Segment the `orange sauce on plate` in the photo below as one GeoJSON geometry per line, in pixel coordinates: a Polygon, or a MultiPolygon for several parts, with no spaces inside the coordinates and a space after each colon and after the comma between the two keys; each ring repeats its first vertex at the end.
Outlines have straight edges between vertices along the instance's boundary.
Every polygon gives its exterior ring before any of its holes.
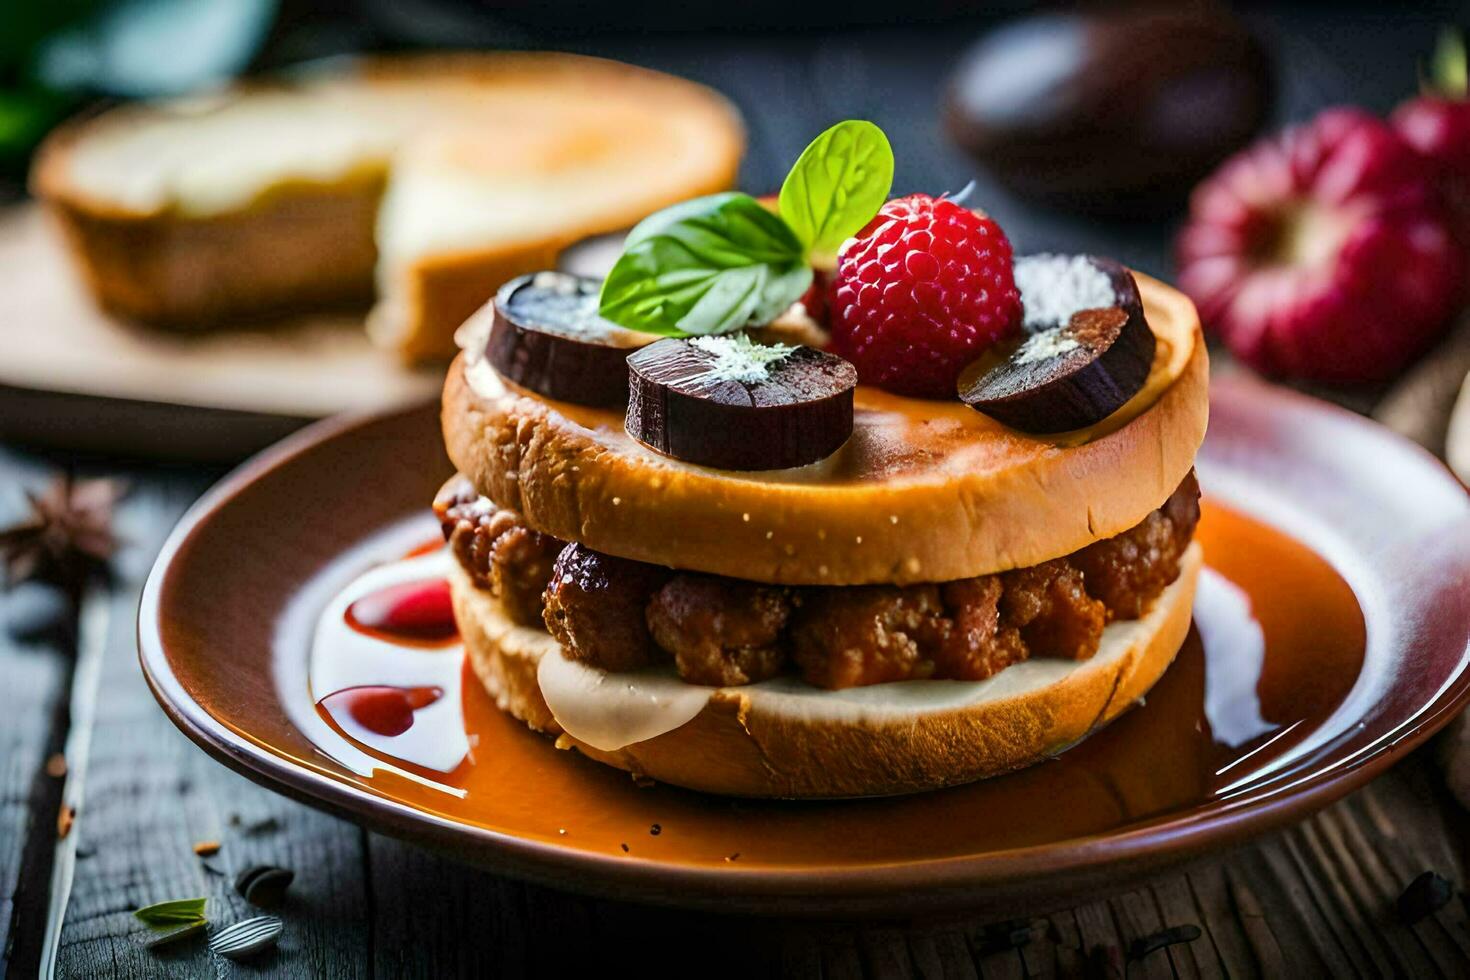
{"type": "MultiPolygon", "coordinates": [[[[1207,500],[1198,533],[1208,567],[1197,596],[1194,625],[1174,664],[1141,704],[1059,757],[1005,777],[916,796],[842,801],[767,801],[720,798],[666,786],[639,786],[627,774],[563,750],[497,709],[467,666],[462,677],[463,722],[471,751],[448,773],[418,767],[356,742],[365,752],[419,778],[383,769],[355,780],[372,791],[447,818],[565,847],[680,865],[808,869],[942,858],[1035,845],[1108,832],[1170,816],[1253,785],[1289,759],[1343,701],[1361,671],[1365,647],[1364,619],[1350,587],[1325,560],[1293,538],[1253,519],[1207,500]]],[[[321,702],[317,712],[342,735],[321,702]]]]}

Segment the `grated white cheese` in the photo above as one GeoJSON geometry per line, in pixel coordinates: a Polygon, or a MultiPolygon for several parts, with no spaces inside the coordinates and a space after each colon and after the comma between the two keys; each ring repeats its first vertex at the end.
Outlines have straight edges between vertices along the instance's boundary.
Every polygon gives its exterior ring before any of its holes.
{"type": "Polygon", "coordinates": [[[1117,306],[1117,297],[1110,278],[1085,256],[1044,254],[1028,257],[1014,264],[1015,282],[1021,295],[1026,329],[1033,332],[1067,324],[1074,313],[1084,310],[1117,306]]]}
{"type": "Polygon", "coordinates": [[[580,293],[584,295],[595,295],[595,291],[590,288],[584,286],[583,281],[571,275],[556,271],[541,271],[534,274],[532,281],[533,287],[551,292],[561,296],[574,296],[580,293]]]}
{"type": "Polygon", "coordinates": [[[733,336],[721,335],[690,338],[689,344],[713,356],[715,360],[701,376],[701,380],[758,383],[768,380],[770,367],[794,353],[798,348],[792,345],[780,344],[763,345],[753,342],[746,334],[733,336]]]}
{"type": "Polygon", "coordinates": [[[1022,365],[1051,359],[1076,349],[1082,345],[1073,337],[1064,335],[1060,326],[1036,333],[1029,337],[1017,353],[1016,363],[1022,365]]]}

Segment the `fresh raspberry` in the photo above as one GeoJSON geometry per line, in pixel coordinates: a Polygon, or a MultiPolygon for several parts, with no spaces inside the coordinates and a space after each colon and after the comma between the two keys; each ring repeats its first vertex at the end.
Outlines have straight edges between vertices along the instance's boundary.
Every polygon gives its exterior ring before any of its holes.
{"type": "Polygon", "coordinates": [[[808,316],[823,327],[830,328],[830,313],[835,287],[835,269],[819,268],[814,268],[814,275],[812,284],[800,300],[808,316]]]}
{"type": "Polygon", "coordinates": [[[1234,156],[1193,192],[1190,219],[1176,240],[1180,286],[1195,299],[1205,325],[1219,334],[1235,356],[1266,373],[1335,382],[1365,382],[1392,377],[1443,331],[1463,289],[1464,259],[1426,164],[1387,123],[1357,109],[1332,109],[1276,138],[1264,140],[1234,156]]]}
{"type": "Polygon", "coordinates": [[[1018,331],[1023,310],[1013,276],[1011,244],[994,221],[949,201],[918,194],[888,202],[858,236],[845,244],[839,258],[832,310],[833,349],[856,365],[861,381],[905,395],[953,399],[960,371],[994,343],[1018,331]]]}

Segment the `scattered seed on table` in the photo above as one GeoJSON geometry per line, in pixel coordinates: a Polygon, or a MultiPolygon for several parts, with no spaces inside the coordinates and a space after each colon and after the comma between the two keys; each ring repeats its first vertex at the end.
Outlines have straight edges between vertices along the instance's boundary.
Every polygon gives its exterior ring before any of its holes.
{"type": "Polygon", "coordinates": [[[1177,944],[1192,942],[1202,935],[1200,927],[1194,924],[1184,924],[1167,928],[1146,936],[1134,939],[1128,949],[1128,958],[1135,960],[1140,959],[1152,952],[1177,944]]]}
{"type": "Polygon", "coordinates": [[[289,886],[294,880],[294,870],[269,865],[257,865],[244,869],[235,878],[235,890],[251,904],[267,907],[272,907],[281,903],[289,886]]]}
{"type": "Polygon", "coordinates": [[[279,868],[272,864],[254,864],[235,876],[235,889],[250,905],[261,905],[266,908],[272,908],[284,901],[285,892],[295,879],[295,872],[289,868],[279,868]]]}
{"type": "Polygon", "coordinates": [[[242,959],[264,951],[276,945],[277,941],[283,930],[283,922],[279,917],[266,915],[248,919],[225,928],[211,938],[209,948],[212,952],[235,959],[242,959]]]}
{"type": "Polygon", "coordinates": [[[1447,879],[1431,870],[1426,870],[1410,882],[1397,901],[1397,913],[1402,922],[1412,925],[1443,908],[1450,900],[1453,894],[1453,886],[1447,879]]]}
{"type": "Polygon", "coordinates": [[[244,833],[249,836],[260,836],[275,832],[280,829],[280,822],[272,816],[254,822],[244,827],[244,833]]]}

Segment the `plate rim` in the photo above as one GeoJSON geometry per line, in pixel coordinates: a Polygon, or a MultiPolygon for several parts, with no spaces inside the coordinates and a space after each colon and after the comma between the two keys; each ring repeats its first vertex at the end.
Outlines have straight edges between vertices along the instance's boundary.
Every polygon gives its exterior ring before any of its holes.
{"type": "MultiPolygon", "coordinates": [[[[172,671],[160,632],[162,582],[176,557],[201,524],[258,479],[322,444],[383,420],[425,411],[438,402],[426,401],[385,411],[341,414],[309,425],[239,465],[192,504],[166,539],[144,583],[137,619],[139,660],[149,688],[175,726],[219,762],[270,789],[380,831],[434,845],[491,870],[586,893],[666,904],[781,915],[882,915],[899,906],[907,913],[980,905],[987,885],[1044,893],[1047,882],[1063,874],[1113,890],[1156,869],[1185,862],[1267,832],[1320,809],[1370,781],[1435,734],[1470,702],[1470,640],[1453,676],[1411,716],[1414,726],[1395,739],[1376,742],[1351,761],[1307,774],[1286,791],[1261,790],[1264,798],[1249,793],[1207,809],[1147,820],[1120,831],[1094,833],[1063,841],[981,853],[813,870],[760,867],[672,865],[652,859],[584,851],[455,820],[415,808],[292,761],[239,734],[192,699],[172,671]]],[[[1212,395],[1275,399],[1298,411],[1326,412],[1412,450],[1450,482],[1464,488],[1437,457],[1375,422],[1334,405],[1248,376],[1212,378],[1212,395]]]]}

